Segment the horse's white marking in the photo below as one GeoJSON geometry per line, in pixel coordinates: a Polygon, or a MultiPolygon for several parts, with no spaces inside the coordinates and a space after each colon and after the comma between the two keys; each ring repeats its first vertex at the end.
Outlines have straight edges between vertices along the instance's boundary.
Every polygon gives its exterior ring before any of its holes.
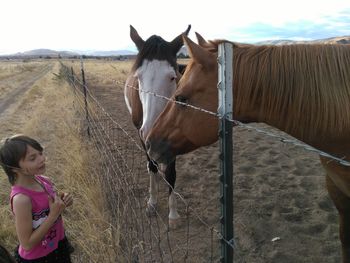
{"type": "Polygon", "coordinates": [[[127,96],[127,92],[128,94],[127,90],[131,87],[129,86],[133,86],[130,83],[131,81],[135,76],[132,75],[127,78],[125,87],[124,92],[124,97],[129,113],[132,114],[132,109],[131,104],[128,97],[127,96]]]}
{"type": "MultiPolygon", "coordinates": [[[[134,77],[137,77],[139,86],[139,96],[142,104],[143,114],[143,120],[142,125],[139,131],[142,139],[145,140],[156,119],[166,106],[167,100],[158,97],[153,94],[156,94],[170,98],[175,91],[176,87],[176,81],[177,75],[174,69],[167,61],[151,60],[145,60],[142,65],[135,73],[134,77]]],[[[158,182],[155,174],[150,173],[150,185],[149,192],[150,196],[147,205],[147,210],[151,216],[155,212],[157,205],[158,182]]],[[[174,193],[172,192],[169,197],[169,220],[175,220],[180,217],[177,211],[176,204],[176,199],[174,193]]],[[[125,97],[126,104],[130,112],[132,112],[128,98],[125,97]]]]}
{"type": "Polygon", "coordinates": [[[172,221],[170,220],[175,220],[179,218],[180,218],[180,216],[177,211],[176,206],[177,208],[176,201],[176,197],[174,193],[175,188],[171,193],[169,197],[169,211],[170,209],[169,216],[169,220],[172,221]]]}
{"type": "Polygon", "coordinates": [[[139,85],[139,96],[142,103],[143,113],[143,122],[140,131],[141,137],[145,140],[147,135],[154,123],[156,119],[165,107],[167,100],[155,96],[152,94],[158,94],[162,96],[169,97],[175,92],[176,86],[176,73],[173,67],[166,61],[152,60],[153,61],[145,60],[140,68],[136,71],[136,75],[138,79],[139,85]]]}
{"type": "Polygon", "coordinates": [[[156,207],[157,203],[157,193],[158,183],[156,179],[156,175],[155,174],[151,172],[150,175],[150,185],[149,192],[150,196],[148,201],[147,203],[149,208],[154,207],[156,207]]]}
{"type": "Polygon", "coordinates": [[[132,110],[131,105],[128,98],[126,93],[124,93],[124,96],[127,107],[130,114],[132,114],[132,110]]]}

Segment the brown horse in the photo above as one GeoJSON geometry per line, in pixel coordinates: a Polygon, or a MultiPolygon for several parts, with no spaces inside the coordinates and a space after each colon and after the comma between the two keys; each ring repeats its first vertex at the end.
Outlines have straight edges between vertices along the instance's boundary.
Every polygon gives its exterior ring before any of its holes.
{"type": "MultiPolygon", "coordinates": [[[[138,130],[143,147],[145,139],[155,120],[163,110],[166,104],[166,100],[156,96],[154,94],[170,97],[175,91],[177,82],[180,77],[179,66],[176,61],[178,52],[183,45],[182,33],[169,43],[157,35],[150,36],[145,42],[138,34],[134,27],[130,26],[130,36],[139,51],[132,69],[126,82],[124,91],[126,104],[131,115],[133,123],[138,130]]],[[[176,202],[174,192],[176,178],[175,159],[167,164],[164,170],[165,178],[169,185],[169,220],[170,224],[174,224],[179,217],[176,207],[176,202]]],[[[154,214],[157,204],[156,185],[157,181],[155,176],[158,171],[158,164],[147,155],[148,163],[147,167],[150,174],[150,197],[147,203],[148,205],[147,211],[154,214]]],[[[183,34],[188,35],[191,26],[189,25],[187,29],[183,34]]]]}
{"type": "MultiPolygon", "coordinates": [[[[350,162],[350,45],[303,45],[265,46],[243,45],[233,43],[233,118],[242,122],[263,122],[275,127],[316,148],[350,162]]],[[[202,146],[211,144],[218,139],[218,121],[216,117],[170,101],[162,114],[158,118],[147,138],[148,154],[157,161],[168,162],[177,155],[186,153],[202,146]]],[[[184,40],[190,54],[191,59],[173,97],[177,102],[184,102],[214,112],[218,109],[218,93],[217,89],[218,75],[217,57],[219,44],[226,40],[206,41],[199,39],[199,46],[184,35],[184,40]]],[[[338,210],[340,218],[340,237],[342,245],[343,262],[350,262],[350,168],[328,158],[321,157],[321,162],[326,171],[326,181],[329,194],[338,210]]]]}

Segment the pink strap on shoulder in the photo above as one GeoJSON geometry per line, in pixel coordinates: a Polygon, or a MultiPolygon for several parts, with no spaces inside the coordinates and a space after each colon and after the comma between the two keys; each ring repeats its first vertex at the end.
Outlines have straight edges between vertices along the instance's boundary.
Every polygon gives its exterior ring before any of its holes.
{"type": "Polygon", "coordinates": [[[44,189],[47,194],[51,197],[53,198],[55,197],[55,193],[52,182],[49,179],[39,175],[37,176],[36,177],[37,181],[39,182],[44,189]]]}

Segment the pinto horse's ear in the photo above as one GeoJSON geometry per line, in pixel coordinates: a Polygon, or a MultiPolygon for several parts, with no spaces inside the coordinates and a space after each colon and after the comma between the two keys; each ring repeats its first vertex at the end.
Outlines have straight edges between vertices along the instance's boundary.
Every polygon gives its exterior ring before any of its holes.
{"type": "Polygon", "coordinates": [[[130,26],[130,37],[135,44],[138,50],[140,51],[143,47],[145,42],[139,35],[135,28],[131,25],[130,26]]]}
{"type": "Polygon", "coordinates": [[[209,69],[213,67],[217,62],[216,56],[212,53],[199,45],[195,43],[189,38],[187,36],[183,35],[183,39],[186,46],[188,50],[190,57],[195,61],[203,66],[204,68],[209,69]]]}
{"type": "Polygon", "coordinates": [[[203,47],[207,46],[208,44],[208,43],[199,33],[195,32],[197,39],[199,45],[203,47]]]}
{"type": "Polygon", "coordinates": [[[187,27],[186,31],[179,35],[170,42],[172,43],[170,43],[172,47],[173,53],[174,54],[176,55],[179,50],[180,50],[183,45],[183,40],[182,35],[186,35],[187,36],[191,28],[191,25],[188,25],[188,29],[187,27]]]}

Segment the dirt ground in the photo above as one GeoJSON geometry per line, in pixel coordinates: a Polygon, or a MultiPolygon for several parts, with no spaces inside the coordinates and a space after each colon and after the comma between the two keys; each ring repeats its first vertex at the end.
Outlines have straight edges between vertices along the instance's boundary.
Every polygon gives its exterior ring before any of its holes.
{"type": "MultiPolygon", "coordinates": [[[[337,213],[327,193],[325,186],[325,176],[317,155],[306,151],[300,147],[286,144],[261,134],[237,126],[233,131],[234,181],[234,229],[235,243],[234,262],[261,263],[269,262],[288,263],[316,262],[320,263],[341,262],[340,244],[338,236],[338,220],[337,213]]],[[[194,152],[178,157],[177,162],[177,190],[186,200],[190,205],[190,224],[186,219],[186,205],[178,199],[179,210],[183,222],[172,234],[176,237],[182,230],[182,234],[187,233],[186,229],[189,224],[189,245],[180,244],[187,239],[180,239],[178,247],[187,246],[188,252],[187,262],[218,262],[220,257],[220,246],[216,234],[212,235],[211,226],[220,231],[219,219],[220,215],[219,194],[219,148],[217,143],[208,147],[204,147],[194,152]]],[[[105,109],[120,123],[125,123],[125,128],[131,133],[136,134],[126,109],[121,85],[99,85],[99,77],[91,72],[87,72],[88,80],[94,93],[105,109]]],[[[166,196],[167,190],[164,186],[160,191],[163,197],[160,209],[166,210],[166,196]]],[[[264,124],[251,124],[255,126],[279,134],[280,132],[264,124]]],[[[175,262],[183,262],[184,258],[180,255],[175,262]]],[[[166,212],[162,211],[162,216],[166,218],[166,212]]],[[[145,173],[146,185],[148,177],[145,173]]]]}
{"type": "MultiPolygon", "coordinates": [[[[314,262],[321,263],[340,262],[340,244],[338,236],[338,220],[336,211],[325,189],[325,177],[317,155],[306,151],[296,146],[286,144],[271,138],[237,126],[233,131],[234,181],[234,233],[235,239],[234,262],[261,263],[269,262],[298,263],[314,262]]],[[[186,204],[178,199],[178,205],[182,220],[177,229],[170,232],[176,243],[174,247],[175,262],[184,262],[183,248],[188,251],[187,262],[218,262],[220,255],[220,244],[216,235],[212,233],[212,227],[220,231],[219,219],[220,215],[219,196],[219,163],[218,159],[219,149],[217,143],[208,147],[204,147],[194,152],[177,157],[177,190],[184,198],[191,209],[187,221],[186,204]],[[189,237],[177,239],[181,235],[189,237]]],[[[100,103],[125,129],[137,139],[136,133],[125,105],[122,85],[104,84],[96,72],[86,71],[89,86],[100,103]]],[[[3,126],[7,116],[15,113],[11,110],[22,93],[22,88],[34,79],[23,76],[24,82],[16,88],[7,89],[6,96],[0,98],[0,121],[3,126]]],[[[166,205],[167,187],[160,186],[160,214],[166,220],[166,205]]],[[[8,85],[13,81],[11,77],[0,81],[0,88],[8,85]]],[[[272,128],[262,124],[252,124],[257,127],[276,132],[272,128]]],[[[47,70],[45,64],[34,75],[38,77],[47,70]]],[[[146,188],[148,182],[148,176],[145,172],[143,182],[146,188]]],[[[1,133],[7,133],[11,127],[4,127],[1,133]]]]}

